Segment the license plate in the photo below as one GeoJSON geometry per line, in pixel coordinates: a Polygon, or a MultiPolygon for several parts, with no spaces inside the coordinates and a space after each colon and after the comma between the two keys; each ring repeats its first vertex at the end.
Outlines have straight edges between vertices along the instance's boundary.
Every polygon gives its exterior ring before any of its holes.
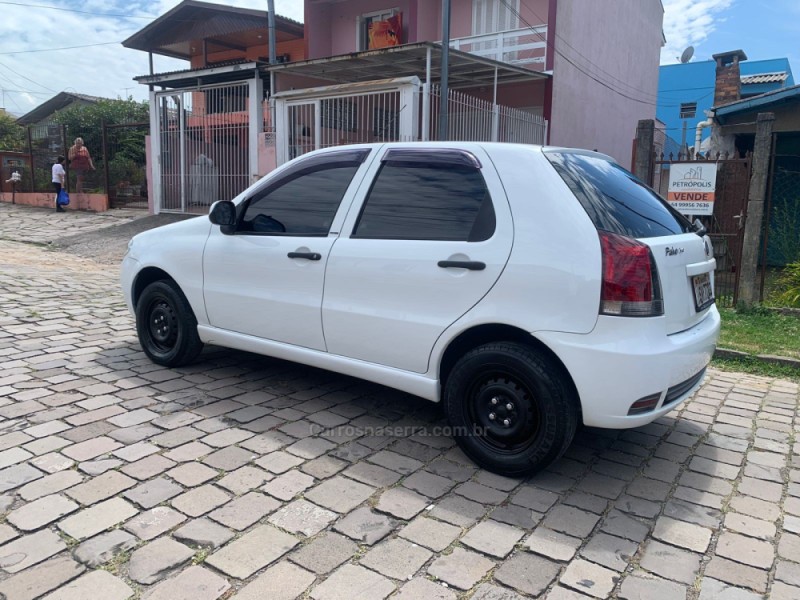
{"type": "Polygon", "coordinates": [[[703,273],[692,277],[692,282],[696,309],[698,312],[703,310],[714,303],[714,299],[710,276],[710,273],[703,273]]]}

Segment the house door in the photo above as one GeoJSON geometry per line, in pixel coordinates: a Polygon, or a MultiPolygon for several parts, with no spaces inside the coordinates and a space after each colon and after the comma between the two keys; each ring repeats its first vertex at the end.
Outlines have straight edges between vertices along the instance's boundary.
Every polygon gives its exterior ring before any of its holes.
{"type": "Polygon", "coordinates": [[[220,200],[231,200],[250,185],[249,123],[248,100],[250,82],[239,82],[221,85],[204,86],[188,91],[170,91],[156,93],[157,131],[153,145],[153,155],[156,161],[154,191],[156,211],[161,212],[205,213],[213,202],[220,200]]]}
{"type": "MultiPolygon", "coordinates": [[[[519,29],[519,0],[473,0],[472,23],[472,36],[488,36],[495,33],[519,29]]],[[[488,37],[483,40],[474,42],[472,51],[496,60],[503,61],[515,60],[517,56],[504,56],[503,44],[501,38],[488,37]]]]}

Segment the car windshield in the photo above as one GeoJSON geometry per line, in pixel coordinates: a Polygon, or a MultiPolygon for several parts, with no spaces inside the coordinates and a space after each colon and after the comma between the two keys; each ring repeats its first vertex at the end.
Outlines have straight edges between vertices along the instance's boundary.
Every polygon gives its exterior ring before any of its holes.
{"type": "Polygon", "coordinates": [[[674,235],[693,231],[691,223],[640,180],[617,164],[601,157],[577,153],[560,152],[544,152],[547,158],[570,188],[588,214],[597,229],[637,238],[647,238],[674,235]]]}

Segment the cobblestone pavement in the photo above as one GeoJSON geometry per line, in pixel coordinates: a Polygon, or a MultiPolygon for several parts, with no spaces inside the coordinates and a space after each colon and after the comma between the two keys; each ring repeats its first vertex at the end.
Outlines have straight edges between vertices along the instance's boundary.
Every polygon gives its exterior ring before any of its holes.
{"type": "Polygon", "coordinates": [[[3,202],[0,206],[0,240],[7,240],[48,244],[59,238],[67,237],[76,234],[89,232],[126,222],[146,216],[146,211],[116,209],[101,213],[93,213],[74,211],[59,213],[49,210],[20,205],[14,205],[3,202]]]}
{"type": "Polygon", "coordinates": [[[798,384],[734,373],[710,372],[699,392],[676,413],[640,429],[624,432],[582,430],[566,456],[545,472],[527,481],[509,480],[478,469],[436,428],[443,423],[437,406],[391,390],[330,373],[244,353],[209,348],[194,366],[170,371],[150,363],[139,349],[117,285],[117,269],[27,245],[0,241],[0,571],[0,593],[4,598],[198,600],[237,599],[454,599],[575,598],[785,600],[800,598],[800,461],[794,456],[798,384]]]}

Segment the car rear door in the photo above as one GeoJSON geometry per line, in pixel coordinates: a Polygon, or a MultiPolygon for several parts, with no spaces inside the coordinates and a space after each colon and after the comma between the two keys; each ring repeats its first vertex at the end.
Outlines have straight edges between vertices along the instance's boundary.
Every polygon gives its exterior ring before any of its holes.
{"type": "Polygon", "coordinates": [[[490,160],[478,145],[465,145],[457,149],[416,144],[391,146],[372,165],[331,252],[327,267],[322,311],[325,340],[330,353],[419,373],[427,372],[431,349],[443,331],[482,299],[497,281],[506,265],[513,243],[513,227],[509,206],[499,178],[490,160]]]}

